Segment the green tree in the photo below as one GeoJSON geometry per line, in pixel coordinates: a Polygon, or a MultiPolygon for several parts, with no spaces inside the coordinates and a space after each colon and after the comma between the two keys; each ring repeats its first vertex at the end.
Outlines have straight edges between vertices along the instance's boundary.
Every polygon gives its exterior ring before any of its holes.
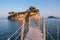
{"type": "Polygon", "coordinates": [[[11,11],[13,12],[9,12],[10,15],[16,15],[18,13],[11,11]]]}
{"type": "Polygon", "coordinates": [[[31,12],[39,12],[39,10],[32,6],[29,8],[30,13],[31,12]]]}
{"type": "Polygon", "coordinates": [[[34,12],[36,9],[36,8],[32,6],[29,8],[30,12],[34,12]]]}

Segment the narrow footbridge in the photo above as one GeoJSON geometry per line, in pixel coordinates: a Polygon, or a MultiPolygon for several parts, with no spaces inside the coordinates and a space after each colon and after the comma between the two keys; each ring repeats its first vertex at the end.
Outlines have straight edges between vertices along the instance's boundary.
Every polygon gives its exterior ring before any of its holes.
{"type": "Polygon", "coordinates": [[[28,32],[24,39],[25,40],[44,40],[43,33],[41,33],[41,32],[38,28],[34,27],[30,27],[28,32]]]}
{"type": "MultiPolygon", "coordinates": [[[[7,40],[47,40],[46,37],[46,31],[45,20],[43,18],[43,34],[42,31],[41,32],[40,27],[36,26],[38,27],[30,26],[30,22],[28,26],[28,22],[27,21],[24,25],[24,21],[22,25],[22,26],[17,29],[16,32],[9,37],[8,38],[7,40]]],[[[49,34],[51,33],[48,33],[50,36],[52,40],[54,40],[53,37],[49,34]]]]}
{"type": "MultiPolygon", "coordinates": [[[[40,16],[38,11],[38,13],[34,13],[28,12],[26,15],[24,14],[19,15],[18,21],[19,20],[20,21],[21,19],[22,23],[22,26],[18,28],[20,29],[15,30],[17,31],[9,37],[8,38],[7,40],[46,40],[46,26],[44,17],[42,23],[43,21],[43,33],[41,32],[40,27],[40,16]],[[32,22],[29,20],[33,19],[35,24],[36,24],[36,27],[30,26],[30,22],[32,22]]],[[[50,37],[54,40],[51,36],[50,37]]],[[[32,23],[32,25],[33,25],[33,24],[32,23]]],[[[49,35],[50,35],[50,34],[49,33],[49,35]]]]}
{"type": "Polygon", "coordinates": [[[30,26],[30,22],[24,22],[26,23],[23,22],[22,26],[17,29],[15,33],[10,36],[7,40],[44,40],[44,36],[40,29],[40,27],[36,26],[38,27],[30,26]],[[29,25],[28,26],[28,24],[29,24],[29,25]]]}
{"type": "Polygon", "coordinates": [[[38,27],[34,27],[30,26],[29,28],[27,27],[26,26],[23,30],[22,28],[23,24],[13,35],[10,35],[12,36],[7,39],[8,40],[44,40],[43,34],[38,27]],[[24,32],[21,31],[24,30],[24,32]],[[23,34],[23,35],[22,36],[22,34],[23,34]],[[22,38],[23,38],[24,39],[22,39],[22,38]]]}

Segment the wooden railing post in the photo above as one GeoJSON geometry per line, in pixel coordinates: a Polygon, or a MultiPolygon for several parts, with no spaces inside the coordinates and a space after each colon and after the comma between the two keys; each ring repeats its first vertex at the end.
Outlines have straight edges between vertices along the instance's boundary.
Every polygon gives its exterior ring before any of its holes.
{"type": "Polygon", "coordinates": [[[22,29],[21,40],[24,40],[24,32],[25,20],[23,20],[22,29]]]}
{"type": "Polygon", "coordinates": [[[57,40],[59,40],[59,26],[57,26],[57,40]]]}
{"type": "Polygon", "coordinates": [[[10,38],[6,39],[9,40],[10,40],[10,38]]]}
{"type": "Polygon", "coordinates": [[[43,18],[43,28],[44,36],[44,40],[46,40],[46,25],[44,17],[43,18]]]}
{"type": "Polygon", "coordinates": [[[38,19],[39,21],[39,23],[38,26],[40,30],[40,19],[38,19]]]}
{"type": "Polygon", "coordinates": [[[30,16],[29,19],[29,27],[28,30],[30,27],[30,16]]]}

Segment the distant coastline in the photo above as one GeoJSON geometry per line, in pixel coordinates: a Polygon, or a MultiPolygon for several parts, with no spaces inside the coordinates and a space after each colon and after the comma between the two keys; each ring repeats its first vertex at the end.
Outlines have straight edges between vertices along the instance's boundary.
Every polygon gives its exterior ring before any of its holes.
{"type": "Polygon", "coordinates": [[[49,18],[58,18],[60,17],[51,16],[46,17],[49,18]]]}

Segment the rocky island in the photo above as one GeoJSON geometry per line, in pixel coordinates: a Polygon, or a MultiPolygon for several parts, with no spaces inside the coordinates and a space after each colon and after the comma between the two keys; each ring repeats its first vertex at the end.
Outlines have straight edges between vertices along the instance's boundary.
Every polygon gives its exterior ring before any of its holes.
{"type": "MultiPolygon", "coordinates": [[[[9,12],[9,14],[8,19],[11,20],[15,21],[17,20],[21,21],[19,20],[25,20],[23,19],[29,20],[26,18],[31,17],[35,17],[36,18],[37,16],[37,19],[39,15],[40,16],[39,10],[32,6],[30,7],[29,8],[29,9],[25,11],[21,12],[13,12],[15,11],[9,12]]],[[[39,16],[39,18],[40,18],[40,17],[39,16]]]]}
{"type": "Polygon", "coordinates": [[[59,17],[52,16],[48,16],[48,18],[57,18],[59,17]]]}

